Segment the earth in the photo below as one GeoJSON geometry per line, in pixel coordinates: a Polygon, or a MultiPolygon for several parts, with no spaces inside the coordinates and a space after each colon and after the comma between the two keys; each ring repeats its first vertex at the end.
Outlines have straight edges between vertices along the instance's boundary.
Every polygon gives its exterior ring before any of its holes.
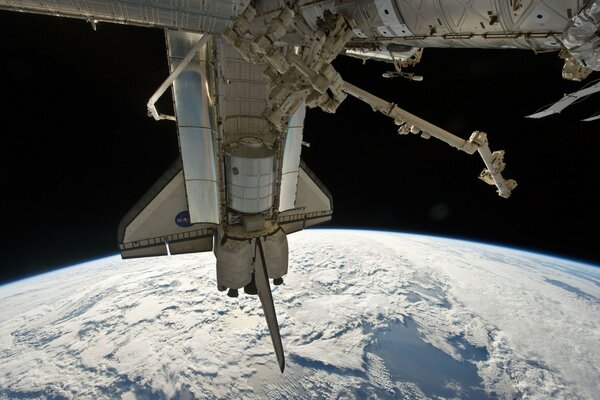
{"type": "Polygon", "coordinates": [[[600,399],[600,268],[557,258],[501,247],[436,237],[384,232],[348,230],[308,230],[290,236],[290,269],[283,285],[272,288],[286,354],[286,373],[280,374],[257,296],[243,295],[235,300],[216,290],[215,261],[212,253],[130,260],[108,257],[0,286],[0,399],[129,399],[260,398],[283,399],[312,398],[505,399],[600,399]]]}

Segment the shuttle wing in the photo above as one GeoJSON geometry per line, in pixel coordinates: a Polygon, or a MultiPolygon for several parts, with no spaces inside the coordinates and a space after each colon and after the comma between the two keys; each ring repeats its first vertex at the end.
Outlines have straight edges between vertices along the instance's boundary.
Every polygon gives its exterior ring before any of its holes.
{"type": "Polygon", "coordinates": [[[123,258],[133,258],[207,251],[211,251],[213,244],[213,224],[192,224],[188,210],[181,159],[178,159],[125,216],[121,221],[118,232],[118,237],[121,254],[123,258]]]}
{"type": "Polygon", "coordinates": [[[286,234],[293,233],[314,225],[330,221],[333,211],[333,201],[331,193],[326,188],[307,166],[304,162],[301,161],[298,175],[298,179],[296,195],[295,208],[279,213],[279,223],[286,234]]]}

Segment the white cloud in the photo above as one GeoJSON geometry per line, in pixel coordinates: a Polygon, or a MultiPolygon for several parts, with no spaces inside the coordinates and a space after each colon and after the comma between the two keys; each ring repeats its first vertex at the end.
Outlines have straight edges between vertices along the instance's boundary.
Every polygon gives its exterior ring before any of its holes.
{"type": "MultiPolygon", "coordinates": [[[[484,347],[490,357],[473,361],[485,387],[502,397],[555,398],[593,398],[600,390],[600,356],[595,348],[600,341],[600,274],[597,269],[561,260],[477,244],[427,237],[374,232],[317,230],[290,235],[290,273],[274,293],[288,363],[286,373],[280,376],[257,298],[243,295],[233,300],[216,291],[213,254],[204,254],[122,261],[111,257],[0,287],[0,398],[11,397],[6,393],[44,393],[79,399],[111,395],[127,400],[154,393],[170,397],[185,393],[192,397],[269,397],[352,396],[360,389],[366,394],[426,398],[426,388],[397,376],[386,365],[386,359],[365,350],[393,321],[414,320],[423,339],[456,360],[465,362],[465,346],[454,339],[460,337],[473,346],[484,347]]],[[[458,393],[469,389],[453,378],[445,383],[445,389],[458,393]]]]}

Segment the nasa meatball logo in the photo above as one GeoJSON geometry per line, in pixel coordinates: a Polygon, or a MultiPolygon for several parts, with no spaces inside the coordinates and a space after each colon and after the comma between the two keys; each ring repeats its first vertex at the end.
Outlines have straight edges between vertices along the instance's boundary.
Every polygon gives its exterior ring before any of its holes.
{"type": "Polygon", "coordinates": [[[185,210],[178,213],[175,219],[175,221],[178,226],[186,228],[192,226],[192,224],[190,219],[189,210],[185,210]]]}

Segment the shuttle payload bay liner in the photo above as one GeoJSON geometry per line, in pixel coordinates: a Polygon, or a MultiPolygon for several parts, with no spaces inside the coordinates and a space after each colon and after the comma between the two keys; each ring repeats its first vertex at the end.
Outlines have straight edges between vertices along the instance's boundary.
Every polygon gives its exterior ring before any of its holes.
{"type": "Polygon", "coordinates": [[[240,289],[249,294],[259,295],[280,369],[285,370],[284,354],[270,284],[281,284],[288,269],[287,235],[332,219],[333,203],[331,194],[301,160],[305,109],[318,107],[333,114],[349,94],[391,118],[401,134],[419,134],[424,138],[433,137],[469,154],[478,153],[486,166],[479,178],[497,188],[498,195],[508,198],[517,182],[503,177],[504,151],[491,151],[485,133],[477,131],[465,140],[343,80],[331,63],[339,54],[391,63],[392,68],[384,77],[401,77],[417,81],[423,78],[406,70],[419,62],[424,47],[520,48],[536,51],[557,51],[564,60],[563,79],[584,80],[592,70],[600,71],[600,0],[301,0],[297,1],[255,0],[0,0],[0,9],[85,19],[95,28],[100,21],[164,29],[170,74],[148,102],[149,114],[156,119],[176,122],[181,156],[124,217],[117,232],[122,258],[131,258],[213,251],[216,257],[217,289],[237,298],[240,289]],[[175,115],[161,114],[154,104],[167,89],[172,88],[175,115]]]}

